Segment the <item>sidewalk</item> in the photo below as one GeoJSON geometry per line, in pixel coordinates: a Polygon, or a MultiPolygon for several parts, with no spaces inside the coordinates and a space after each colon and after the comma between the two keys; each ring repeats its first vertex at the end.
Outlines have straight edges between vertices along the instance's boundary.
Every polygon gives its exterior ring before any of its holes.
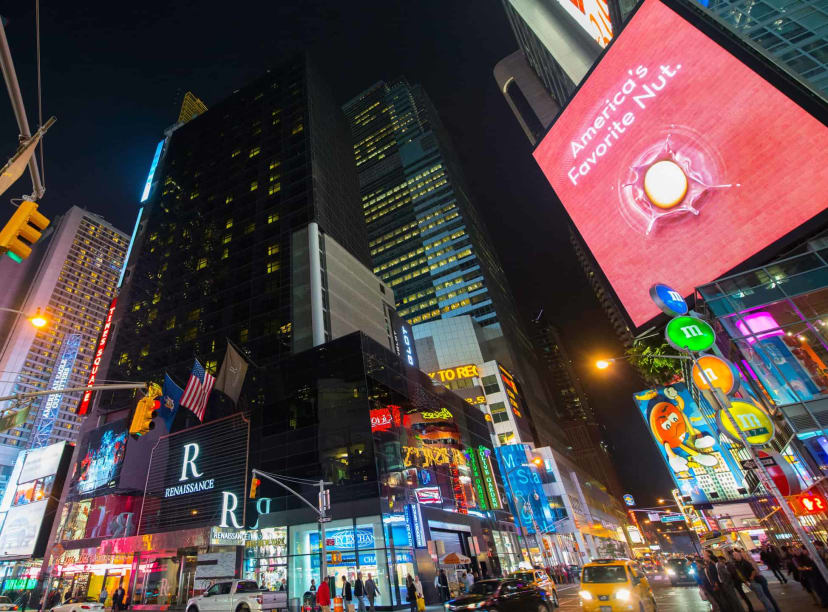
{"type": "MultiPolygon", "coordinates": [[[[780,584],[776,578],[769,572],[762,572],[763,576],[768,580],[770,590],[780,609],[784,612],[789,610],[797,612],[810,612],[818,610],[823,610],[825,609],[814,604],[812,598],[798,581],[788,578],[788,584],[780,584]]],[[[758,611],[762,609],[761,605],[752,593],[750,598],[754,606],[754,610],[758,611]]]]}

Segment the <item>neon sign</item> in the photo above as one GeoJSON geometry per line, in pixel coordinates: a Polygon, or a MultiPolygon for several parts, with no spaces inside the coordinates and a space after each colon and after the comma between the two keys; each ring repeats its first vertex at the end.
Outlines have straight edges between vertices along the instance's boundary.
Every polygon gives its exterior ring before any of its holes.
{"type": "Polygon", "coordinates": [[[77,413],[79,415],[85,415],[87,412],[92,393],[91,389],[94,384],[105,347],[106,347],[114,313],[116,308],[117,296],[111,302],[101,334],[86,386],[87,388],[82,397],[77,413]]]}
{"type": "Polygon", "coordinates": [[[423,487],[415,489],[415,493],[417,502],[423,504],[442,504],[442,498],[439,487],[423,487]]]}
{"type": "Polygon", "coordinates": [[[484,481],[490,505],[492,509],[498,509],[502,508],[502,501],[499,495],[497,484],[493,472],[491,460],[491,450],[484,446],[479,446],[477,451],[484,481]]]}
{"type": "Polygon", "coordinates": [[[163,149],[164,141],[163,139],[157,146],[151,165],[142,195],[140,201],[142,203],[148,199],[155,173],[163,149]]]}
{"type": "MultiPolygon", "coordinates": [[[[178,482],[185,482],[191,478],[200,478],[204,472],[199,472],[195,462],[198,457],[200,451],[200,447],[198,443],[186,443],[184,447],[181,476],[178,482]],[[189,472],[192,476],[187,476],[189,472]]],[[[164,497],[167,498],[213,489],[216,485],[214,479],[206,479],[200,481],[166,487],[164,491],[164,497]]]]}
{"type": "Polygon", "coordinates": [[[475,450],[472,449],[466,452],[466,456],[472,472],[472,477],[474,485],[474,489],[478,500],[478,507],[482,510],[487,510],[486,494],[481,470],[477,458],[475,450]]]}
{"type": "Polygon", "coordinates": [[[476,365],[471,364],[451,368],[438,370],[427,375],[435,380],[439,379],[439,382],[443,382],[452,381],[458,379],[463,379],[480,377],[479,371],[476,365]]]}
{"type": "Polygon", "coordinates": [[[404,456],[403,460],[405,467],[427,467],[431,465],[466,465],[466,459],[462,452],[457,449],[441,447],[430,448],[426,447],[419,447],[403,446],[402,451],[404,456]]]}
{"type": "Polygon", "coordinates": [[[423,411],[421,414],[424,419],[429,420],[449,420],[453,419],[453,415],[447,408],[443,407],[438,411],[423,411]]]}

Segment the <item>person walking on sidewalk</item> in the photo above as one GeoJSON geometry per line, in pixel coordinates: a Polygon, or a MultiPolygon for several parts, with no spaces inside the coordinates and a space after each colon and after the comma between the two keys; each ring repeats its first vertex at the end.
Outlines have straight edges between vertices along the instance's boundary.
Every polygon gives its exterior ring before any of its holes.
{"type": "Polygon", "coordinates": [[[418,612],[417,603],[417,595],[415,583],[413,579],[409,573],[406,578],[406,599],[409,604],[410,608],[410,612],[418,612]]]}
{"type": "Polygon", "coordinates": [[[320,607],[322,612],[330,612],[331,597],[330,592],[329,580],[327,578],[321,580],[318,588],[316,592],[316,604],[320,607]]]}
{"type": "Polygon", "coordinates": [[[380,595],[379,590],[373,580],[371,573],[368,573],[364,586],[365,593],[368,600],[368,605],[370,612],[375,612],[374,604],[376,596],[380,595]]]}
{"type": "Polygon", "coordinates": [[[365,590],[362,578],[362,573],[358,571],[356,577],[353,587],[353,594],[356,599],[358,612],[365,612],[365,590]]]}
{"type": "Polygon", "coordinates": [[[747,575],[742,573],[738,567],[732,550],[726,549],[724,553],[725,564],[733,580],[734,586],[738,594],[747,606],[748,612],[754,612],[753,606],[748,596],[749,586],[750,582],[747,575]]]}
{"type": "Polygon", "coordinates": [[[744,608],[740,602],[736,589],[733,578],[728,569],[723,557],[717,557],[712,550],[706,549],[704,553],[708,566],[707,570],[715,579],[717,586],[716,591],[718,595],[718,601],[720,608],[723,612],[744,612],[744,608]]]}
{"type": "Polygon", "coordinates": [[[760,601],[767,612],[781,612],[777,603],[769,590],[767,581],[746,553],[740,550],[733,550],[733,558],[738,572],[748,580],[751,589],[760,601]]]}
{"type": "Polygon", "coordinates": [[[782,559],[779,553],[771,543],[767,542],[760,552],[760,558],[761,560],[781,583],[786,583],[788,582],[781,570],[782,566],[782,559]]]}
{"type": "Polygon", "coordinates": [[[344,606],[346,612],[354,612],[353,595],[352,587],[350,582],[348,581],[347,576],[343,575],[342,578],[342,595],[344,606]]]}

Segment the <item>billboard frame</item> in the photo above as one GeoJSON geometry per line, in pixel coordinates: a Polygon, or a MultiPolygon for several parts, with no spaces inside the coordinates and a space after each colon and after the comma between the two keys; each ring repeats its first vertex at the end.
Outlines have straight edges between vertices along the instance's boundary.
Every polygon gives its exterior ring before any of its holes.
{"type": "MultiPolygon", "coordinates": [[[[756,47],[729,30],[725,23],[706,11],[703,6],[678,0],[644,0],[638,4],[602,51],[580,83],[576,87],[568,100],[561,107],[531,150],[533,158],[561,117],[627,28],[645,2],[659,2],[751,70],[828,129],[828,102],[810,88],[806,83],[790,73],[756,47]]],[[[713,279],[707,279],[706,283],[746,271],[761,265],[814,232],[807,227],[814,224],[818,227],[828,226],[828,211],[827,209],[761,249],[737,265],[713,279]]],[[[636,326],[616,293],[615,289],[552,186],[548,183],[556,199],[563,209],[570,227],[612,298],[628,328],[636,335],[648,330],[665,325],[669,317],[663,314],[658,314],[636,326]]],[[[695,289],[692,294],[685,297],[691,309],[695,306],[696,296],[695,289]]]]}

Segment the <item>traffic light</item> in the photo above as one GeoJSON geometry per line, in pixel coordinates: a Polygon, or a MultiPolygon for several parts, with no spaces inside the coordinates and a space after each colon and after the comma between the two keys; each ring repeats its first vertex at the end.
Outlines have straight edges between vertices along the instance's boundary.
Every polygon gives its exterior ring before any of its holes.
{"type": "Polygon", "coordinates": [[[256,499],[258,486],[261,484],[261,479],[254,477],[251,481],[249,496],[250,499],[256,499]]]}
{"type": "Polygon", "coordinates": [[[160,402],[157,398],[162,394],[159,385],[151,384],[146,395],[139,400],[136,407],[130,427],[129,432],[135,439],[146,434],[155,427],[153,420],[157,415],[160,407],[160,402]]]}
{"type": "Polygon", "coordinates": [[[6,252],[17,261],[27,258],[31,253],[31,247],[41,236],[41,232],[50,224],[50,220],[37,211],[38,206],[36,202],[24,200],[0,232],[0,252],[6,252]]]}

